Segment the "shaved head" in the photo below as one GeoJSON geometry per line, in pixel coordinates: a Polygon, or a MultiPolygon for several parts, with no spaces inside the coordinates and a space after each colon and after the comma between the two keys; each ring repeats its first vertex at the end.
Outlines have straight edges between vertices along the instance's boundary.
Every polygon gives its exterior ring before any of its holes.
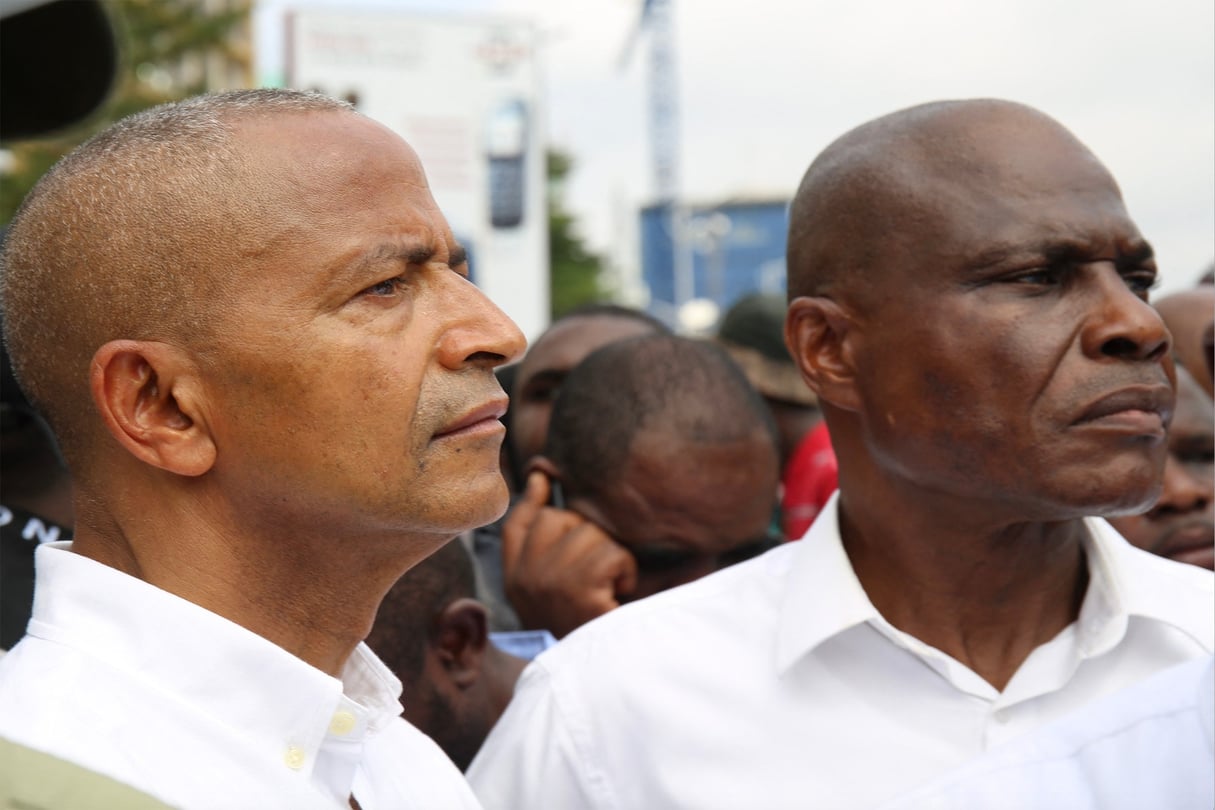
{"type": "Polygon", "coordinates": [[[952,200],[973,194],[976,185],[987,185],[992,196],[999,195],[998,179],[1007,168],[1002,154],[989,148],[990,134],[1014,132],[1030,141],[1067,142],[1096,164],[1096,158],[1065,128],[1041,112],[1013,102],[982,99],[928,103],[889,114],[851,130],[829,145],[812,163],[803,178],[791,207],[788,253],[788,297],[857,293],[882,287],[878,269],[915,254],[922,241],[950,225],[940,214],[952,200]]]}
{"type": "Polygon", "coordinates": [[[1146,299],[1158,275],[1151,247],[1130,218],[1115,180],[1093,154],[1059,123],[1038,111],[1008,101],[972,100],[929,104],[890,114],[853,130],[829,146],[807,171],[791,209],[786,340],[809,386],[818,394],[839,460],[841,491],[872,492],[881,486],[922,488],[958,499],[987,519],[999,509],[1011,521],[1032,513],[1042,519],[1125,512],[1155,500],[1164,459],[1162,415],[1153,421],[1142,444],[1110,442],[1073,427],[1097,398],[1134,383],[1158,398],[1142,406],[1168,410],[1167,332],[1146,299]]]}
{"type": "Polygon", "coordinates": [[[237,136],[239,122],[274,115],[351,111],[349,105],[319,95],[279,90],[251,90],[201,97],[148,110],[117,123],[64,158],[32,189],[12,223],[3,259],[2,288],[5,338],[17,377],[32,401],[46,416],[59,437],[70,466],[78,467],[100,426],[93,414],[87,371],[95,351],[108,341],[119,339],[166,341],[202,349],[212,335],[214,306],[239,266],[266,248],[258,238],[263,224],[274,215],[275,180],[241,157],[237,136]]]}

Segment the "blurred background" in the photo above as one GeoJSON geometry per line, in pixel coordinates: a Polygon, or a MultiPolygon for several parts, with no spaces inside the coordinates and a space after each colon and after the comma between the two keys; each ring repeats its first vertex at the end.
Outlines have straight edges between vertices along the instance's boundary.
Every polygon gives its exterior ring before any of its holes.
{"type": "Polygon", "coordinates": [[[209,90],[290,85],[346,98],[405,137],[421,155],[437,199],[472,256],[473,277],[533,338],[554,316],[590,300],[612,300],[643,307],[684,332],[708,333],[731,303],[749,291],[783,291],[786,209],[801,175],[817,152],[855,124],[902,107],[940,98],[996,96],[1031,104],[1059,119],[1095,151],[1119,180],[1132,215],[1157,251],[1164,293],[1191,286],[1215,259],[1215,5],[1206,0],[993,0],[989,2],[854,0],[446,0],[112,0],[102,3],[116,31],[120,71],[106,103],[82,124],[36,140],[8,138],[0,152],[0,222],[7,222],[29,186],[60,154],[107,123],[144,106],[209,90]]]}

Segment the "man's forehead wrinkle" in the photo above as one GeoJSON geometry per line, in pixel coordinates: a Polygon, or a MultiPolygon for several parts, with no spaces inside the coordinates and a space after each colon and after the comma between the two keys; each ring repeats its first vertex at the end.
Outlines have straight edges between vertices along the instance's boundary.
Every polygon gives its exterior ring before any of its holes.
{"type": "Polygon", "coordinates": [[[987,232],[992,236],[978,250],[965,257],[962,270],[984,270],[1004,263],[1030,260],[1052,262],[1089,261],[1102,256],[1125,262],[1140,262],[1152,258],[1152,248],[1140,238],[1128,240],[1112,239],[1108,229],[1094,230],[1091,223],[1073,222],[1059,219],[1040,223],[1036,229],[1030,232],[1002,234],[995,228],[987,232]]]}
{"type": "Polygon", "coordinates": [[[987,144],[968,131],[957,131],[956,149],[943,150],[928,141],[902,144],[902,152],[892,150],[876,159],[886,181],[868,199],[874,219],[881,219],[886,239],[922,238],[934,233],[951,234],[957,229],[982,225],[981,232],[956,232],[984,251],[966,262],[971,266],[989,263],[1012,254],[1030,251],[1078,254],[1110,249],[1109,241],[1122,233],[1130,237],[1121,241],[1145,245],[1128,218],[1116,187],[1105,168],[1086,150],[1073,149],[1073,139],[1057,140],[1058,130],[1045,133],[1046,139],[1064,150],[1046,162],[1031,148],[1009,149],[987,144]],[[1075,201],[1078,216],[1028,220],[1018,213],[1017,204],[1035,200],[1042,195],[1075,201]],[[1052,171],[1051,161],[1075,172],[1073,181],[1052,171]],[[954,213],[963,211],[976,216],[957,217],[954,213]]]}

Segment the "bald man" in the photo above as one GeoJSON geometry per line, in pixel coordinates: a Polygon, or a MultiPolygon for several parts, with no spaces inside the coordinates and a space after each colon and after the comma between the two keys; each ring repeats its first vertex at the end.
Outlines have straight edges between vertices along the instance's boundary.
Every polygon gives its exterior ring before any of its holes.
{"type": "Polygon", "coordinates": [[[497,518],[508,501],[498,462],[505,399],[492,370],[522,352],[523,338],[513,323],[468,282],[464,252],[435,205],[416,154],[398,136],[343,104],[315,95],[263,89],[201,98],[149,110],[118,123],[64,158],[28,196],[12,225],[3,265],[5,335],[18,379],[61,440],[74,485],[75,540],[39,548],[34,612],[27,635],[0,663],[0,736],[73,762],[181,807],[476,807],[458,772],[431,741],[400,719],[400,683],[363,644],[382,596],[403,573],[459,532],[497,518]]]}
{"type": "Polygon", "coordinates": [[[926,104],[877,119],[842,136],[813,161],[791,208],[786,343],[821,405],[838,456],[839,489],[800,542],[608,614],[574,633],[525,670],[513,701],[468,773],[486,807],[633,808],[868,808],[1073,708],[1215,648],[1215,584],[1210,573],[1135,549],[1096,515],[1131,514],[1153,503],[1160,490],[1173,397],[1169,335],[1146,299],[1156,274],[1149,247],[1130,219],[1113,178],[1091,153],[1057,122],[1021,104],[986,100],[926,104]]]}

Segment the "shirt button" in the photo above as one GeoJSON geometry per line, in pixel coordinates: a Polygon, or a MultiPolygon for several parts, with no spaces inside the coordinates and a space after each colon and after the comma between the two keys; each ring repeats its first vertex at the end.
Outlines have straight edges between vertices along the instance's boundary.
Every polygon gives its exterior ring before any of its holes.
{"type": "Polygon", "coordinates": [[[303,749],[293,745],[288,747],[284,755],[284,761],[287,766],[294,770],[298,770],[305,764],[306,755],[303,749]]]}
{"type": "Polygon", "coordinates": [[[340,737],[350,733],[354,728],[356,724],[356,719],[352,713],[343,710],[335,713],[332,718],[329,727],[329,732],[340,737]]]}
{"type": "Polygon", "coordinates": [[[1006,710],[1003,709],[995,711],[994,715],[995,721],[1000,724],[1006,724],[1010,718],[1010,713],[1006,710]]]}

